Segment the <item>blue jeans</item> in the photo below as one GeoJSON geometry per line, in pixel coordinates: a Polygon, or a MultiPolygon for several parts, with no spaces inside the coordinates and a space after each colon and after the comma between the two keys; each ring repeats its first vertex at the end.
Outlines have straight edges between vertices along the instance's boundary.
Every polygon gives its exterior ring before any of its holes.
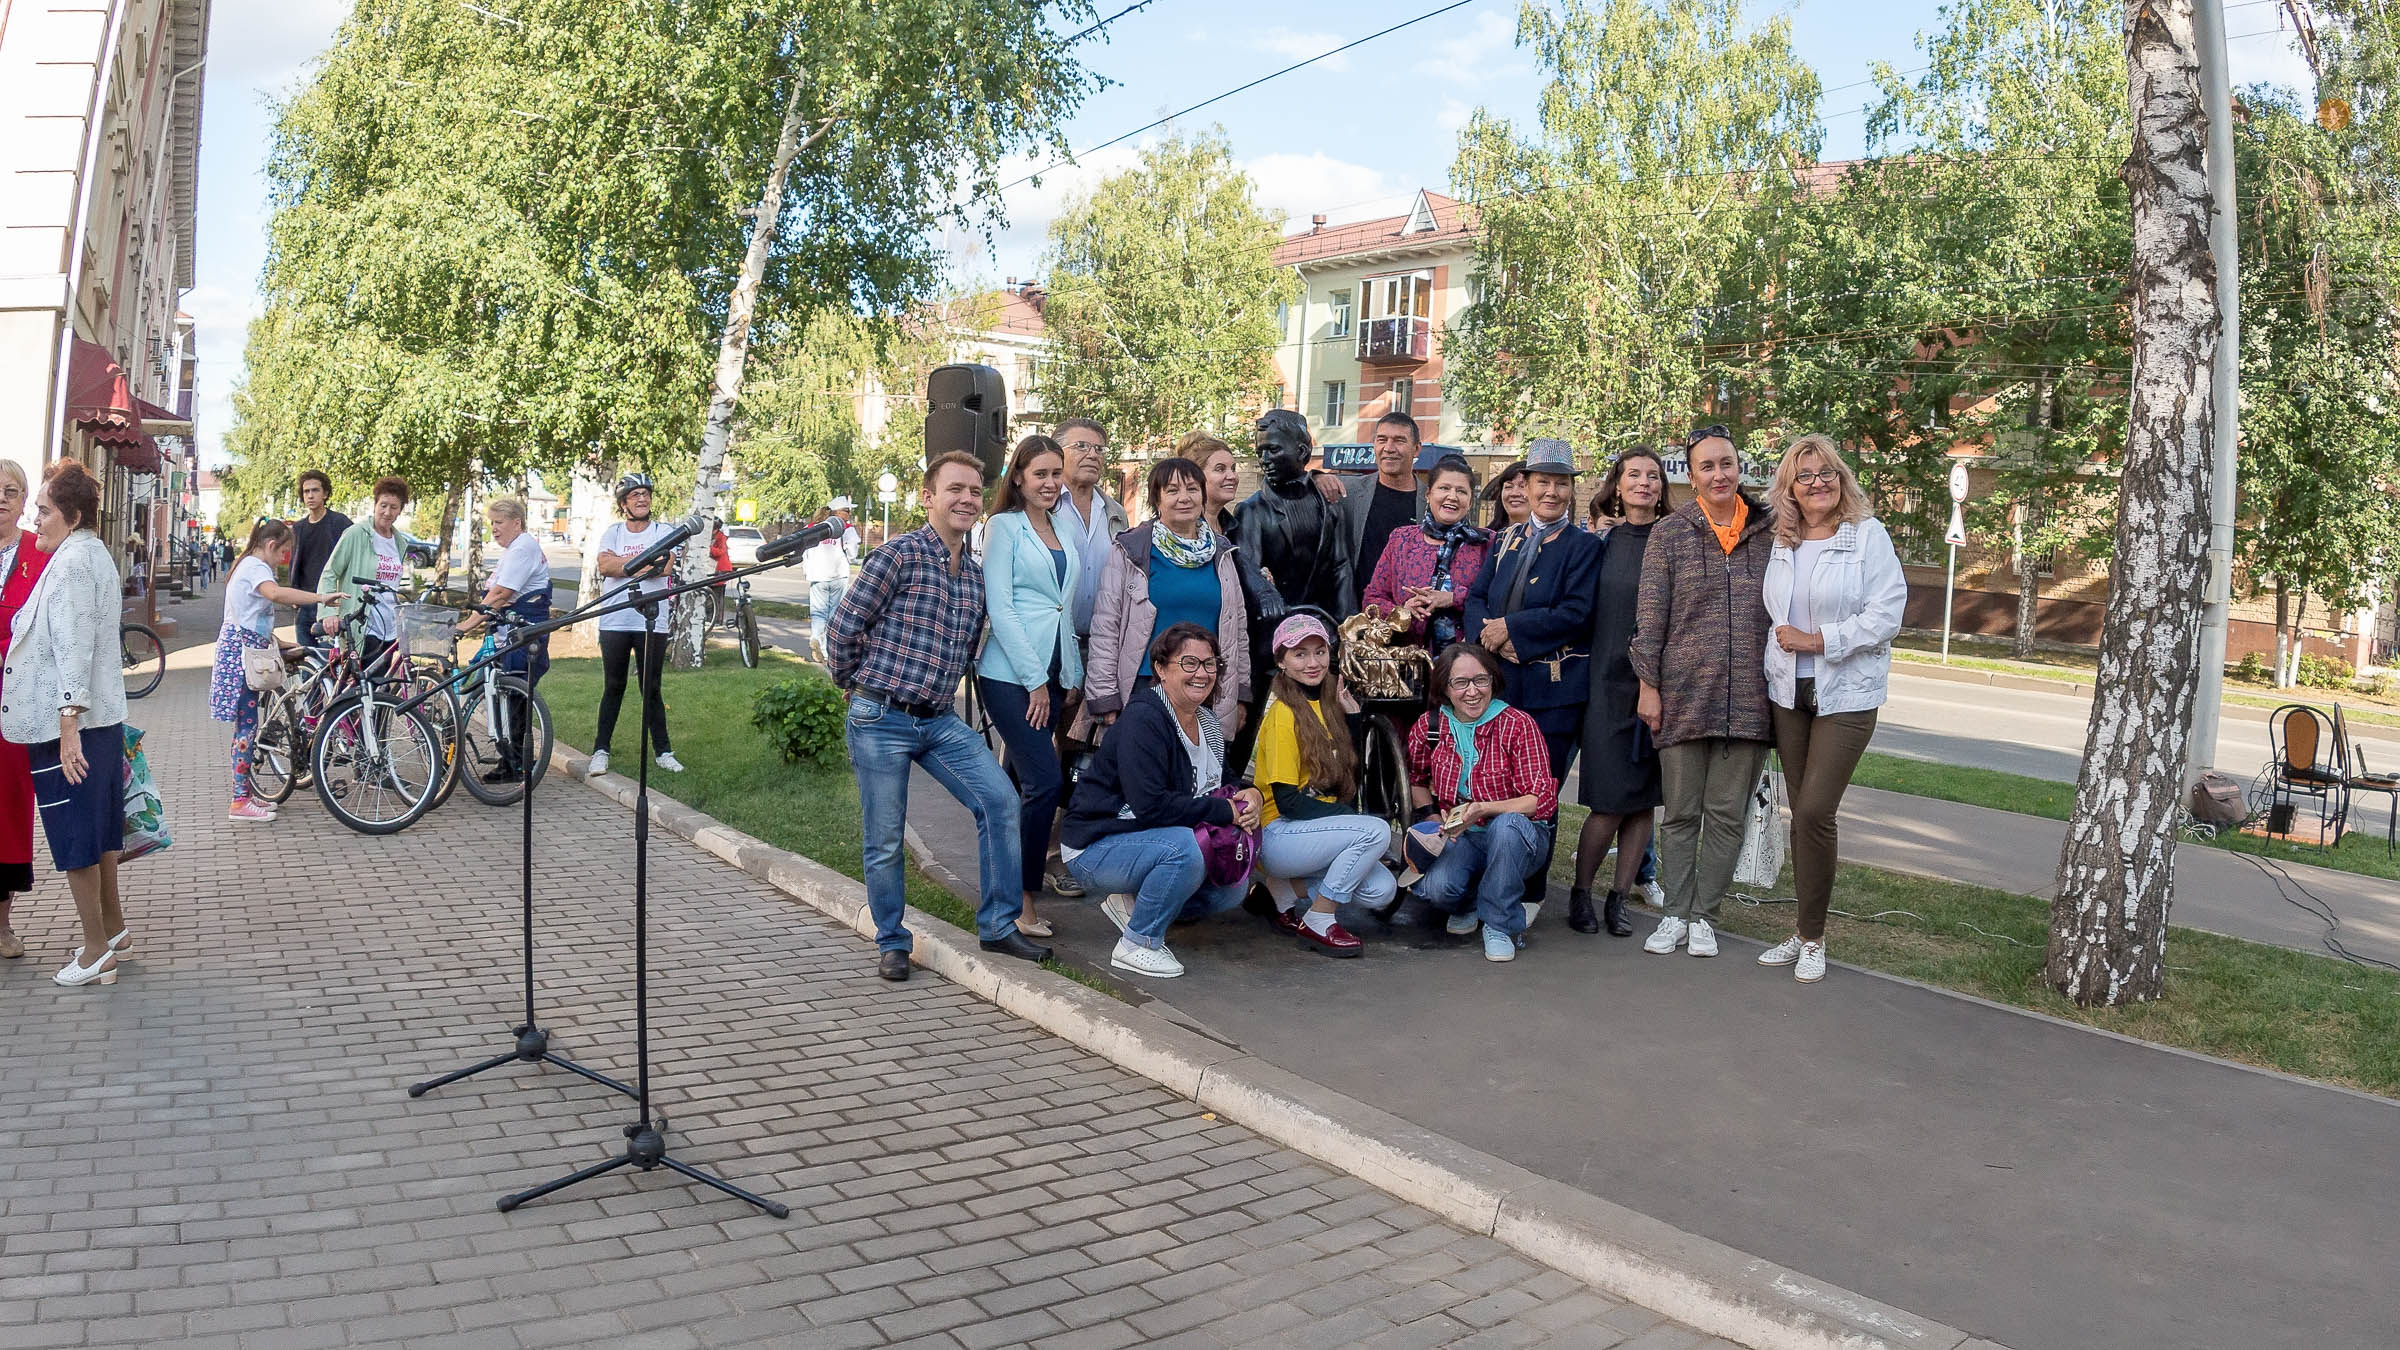
{"type": "Polygon", "coordinates": [[[1069,871],[1088,887],[1107,893],[1132,893],[1136,899],[1126,936],[1140,946],[1164,948],[1166,930],[1177,920],[1195,920],[1240,905],[1247,888],[1244,883],[1214,887],[1206,885],[1206,865],[1192,828],[1162,827],[1103,836],[1068,863],[1069,871]]]}
{"type": "Polygon", "coordinates": [[[978,688],[1006,750],[1006,767],[1021,794],[1019,846],[1022,890],[1029,894],[1039,893],[1045,885],[1043,867],[1048,854],[1054,817],[1066,785],[1054,738],[1055,725],[1065,701],[1065,692],[1054,680],[1045,686],[1048,692],[1049,724],[1037,730],[1028,723],[1031,691],[1011,681],[978,678],[978,688]]]}
{"type": "Polygon", "coordinates": [[[809,610],[810,656],[821,663],[829,658],[826,644],[828,627],[846,592],[849,582],[845,579],[809,582],[809,610]]]}
{"type": "Polygon", "coordinates": [[[1023,903],[1019,889],[1018,800],[1009,781],[980,738],[954,713],[926,719],[886,706],[879,700],[855,695],[848,700],[846,741],[858,784],[863,821],[864,874],[881,951],[908,951],[914,943],[903,921],[905,905],[904,837],[910,769],[919,763],[972,813],[977,821],[981,894],[977,911],[978,936],[991,942],[1011,935],[1023,903]]]}
{"type": "Polygon", "coordinates": [[[1358,813],[1302,820],[1280,817],[1263,827],[1258,870],[1269,876],[1297,881],[1315,898],[1380,908],[1396,895],[1396,881],[1382,862],[1391,842],[1391,828],[1383,819],[1358,813]]]}
{"type": "Polygon", "coordinates": [[[1524,907],[1527,878],[1534,875],[1551,849],[1552,825],[1510,812],[1491,819],[1485,829],[1469,832],[1450,842],[1414,888],[1419,897],[1436,908],[1453,915],[1467,911],[1471,892],[1473,909],[1486,928],[1514,937],[1524,931],[1527,922],[1524,907]]]}
{"type": "Polygon", "coordinates": [[[298,645],[313,648],[325,646],[325,638],[315,631],[318,617],[318,608],[315,604],[297,607],[295,625],[298,645]]]}

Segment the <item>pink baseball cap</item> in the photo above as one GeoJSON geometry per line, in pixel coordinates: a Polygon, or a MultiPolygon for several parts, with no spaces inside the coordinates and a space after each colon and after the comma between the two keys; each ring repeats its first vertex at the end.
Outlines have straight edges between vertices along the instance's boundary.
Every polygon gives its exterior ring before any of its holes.
{"type": "Polygon", "coordinates": [[[1275,630],[1270,645],[1271,655],[1277,656],[1312,636],[1332,646],[1332,638],[1325,625],[1311,614],[1296,614],[1284,619],[1275,630]]]}

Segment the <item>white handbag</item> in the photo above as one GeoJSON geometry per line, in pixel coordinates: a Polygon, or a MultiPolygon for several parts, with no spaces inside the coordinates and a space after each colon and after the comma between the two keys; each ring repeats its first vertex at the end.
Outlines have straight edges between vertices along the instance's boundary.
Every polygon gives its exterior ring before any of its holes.
{"type": "Polygon", "coordinates": [[[1742,847],[1733,876],[1734,884],[1762,889],[1772,887],[1779,881],[1788,850],[1789,828],[1785,813],[1785,789],[1779,766],[1770,758],[1751,794],[1742,847]]]}
{"type": "Polygon", "coordinates": [[[286,665],[279,647],[271,641],[266,647],[244,646],[242,650],[243,671],[247,687],[253,691],[262,692],[284,688],[286,681],[286,665]]]}

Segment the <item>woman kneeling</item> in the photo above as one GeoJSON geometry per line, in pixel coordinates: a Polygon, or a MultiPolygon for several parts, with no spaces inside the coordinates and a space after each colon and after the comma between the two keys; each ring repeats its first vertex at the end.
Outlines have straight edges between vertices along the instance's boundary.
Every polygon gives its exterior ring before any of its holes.
{"type": "Polygon", "coordinates": [[[1349,809],[1357,784],[1357,757],[1342,716],[1359,709],[1332,669],[1330,635],[1321,619],[1297,613],[1277,626],[1271,644],[1277,667],[1256,748],[1254,782],[1265,795],[1259,872],[1278,905],[1278,925],[1329,956],[1356,957],[1363,945],[1336,922],[1337,905],[1347,902],[1379,909],[1391,903],[1397,886],[1382,860],[1391,847],[1391,828],[1383,819],[1349,809]],[[1303,897],[1314,902],[1303,914],[1303,897]]]}
{"type": "Polygon", "coordinates": [[[1123,935],[1112,954],[1113,967],[1167,979],[1183,974],[1182,964],[1166,949],[1164,933],[1177,920],[1194,920],[1240,904],[1246,881],[1210,885],[1208,864],[1194,827],[1213,825],[1258,828],[1261,794],[1247,786],[1220,793],[1225,776],[1225,735],[1210,702],[1221,673],[1217,639],[1199,624],[1176,623],[1155,638],[1148,653],[1158,684],[1130,698],[1077,781],[1061,836],[1061,856],[1073,876],[1087,887],[1109,892],[1101,907],[1123,935]]]}
{"type": "Polygon", "coordinates": [[[1485,956],[1492,961],[1512,961],[1528,920],[1523,902],[1527,879],[1539,870],[1547,854],[1557,806],[1557,783],[1549,777],[1549,760],[1541,730],[1531,716],[1496,697],[1499,660],[1481,647],[1459,642],[1444,652],[1433,669],[1431,687],[1439,703],[1410,730],[1408,749],[1412,794],[1420,819],[1412,834],[1430,830],[1425,822],[1438,820],[1441,849],[1414,887],[1420,899],[1449,914],[1448,932],[1463,937],[1482,925],[1485,956]]]}

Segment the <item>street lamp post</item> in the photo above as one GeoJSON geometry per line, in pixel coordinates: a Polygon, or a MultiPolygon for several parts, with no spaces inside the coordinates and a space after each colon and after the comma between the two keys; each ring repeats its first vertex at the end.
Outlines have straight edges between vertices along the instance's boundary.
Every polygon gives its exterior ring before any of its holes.
{"type": "Polygon", "coordinates": [[[891,505],[896,501],[898,480],[894,474],[887,470],[879,475],[877,480],[878,500],[883,504],[883,520],[886,543],[889,539],[891,505]]]}

